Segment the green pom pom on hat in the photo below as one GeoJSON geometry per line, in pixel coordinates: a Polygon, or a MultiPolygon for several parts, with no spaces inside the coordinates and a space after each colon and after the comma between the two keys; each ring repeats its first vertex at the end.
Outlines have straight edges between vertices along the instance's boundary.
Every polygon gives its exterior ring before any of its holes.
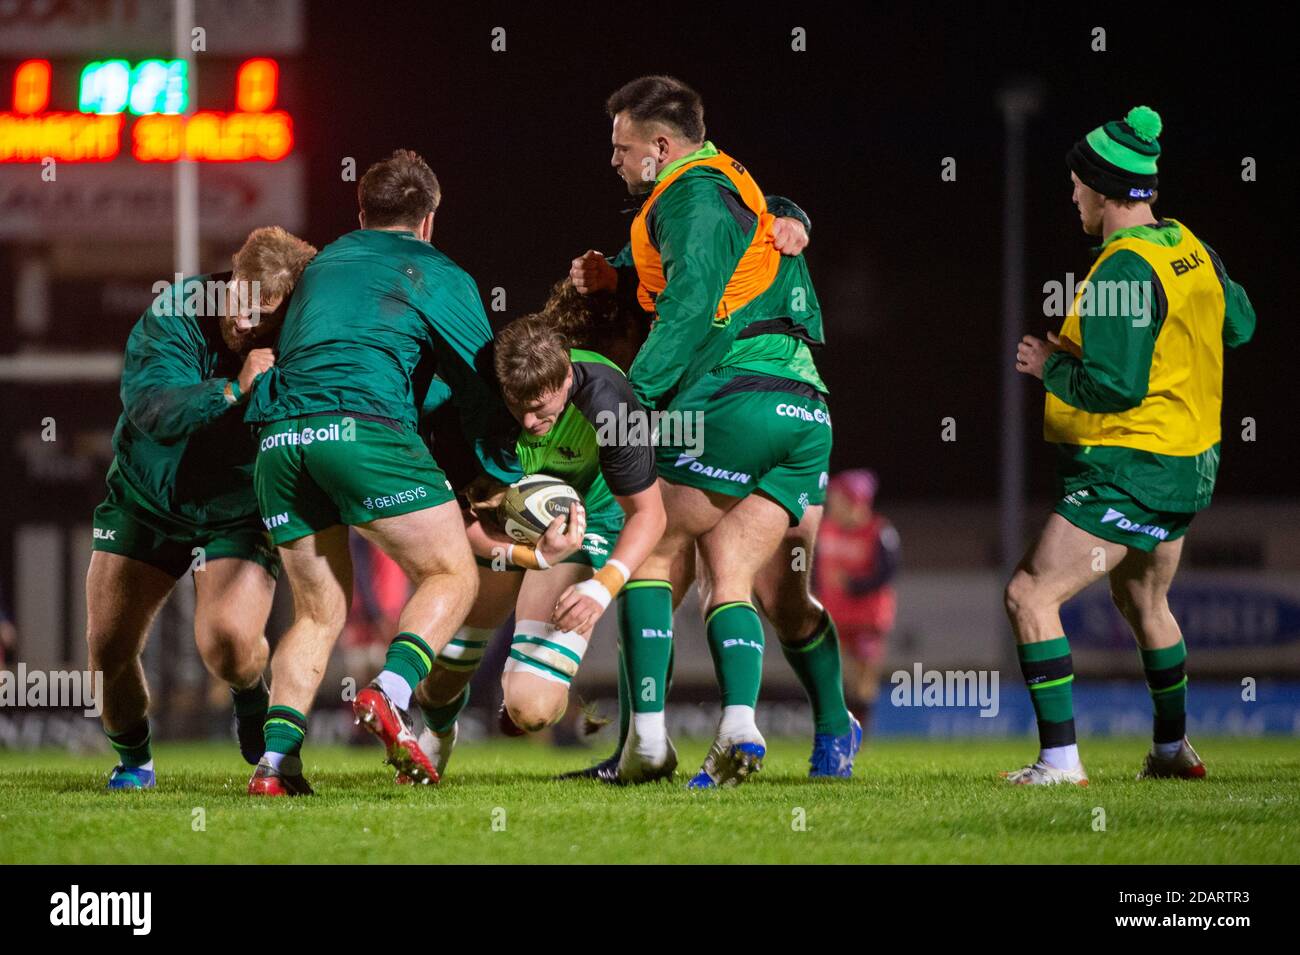
{"type": "Polygon", "coordinates": [[[1085,184],[1108,197],[1122,199],[1147,199],[1153,194],[1157,186],[1157,164],[1161,149],[1158,138],[1163,129],[1162,117],[1153,109],[1143,104],[1130,109],[1123,120],[1113,120],[1093,129],[1067,153],[1067,164],[1085,184]]]}
{"type": "Polygon", "coordinates": [[[1161,118],[1156,111],[1145,105],[1140,105],[1130,109],[1124,120],[1138,137],[1145,142],[1154,142],[1162,130],[1163,126],[1161,118]]]}

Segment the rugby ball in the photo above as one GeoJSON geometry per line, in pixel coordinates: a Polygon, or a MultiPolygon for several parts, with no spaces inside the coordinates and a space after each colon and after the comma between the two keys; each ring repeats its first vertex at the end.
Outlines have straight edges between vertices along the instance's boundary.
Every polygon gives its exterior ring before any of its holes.
{"type": "Polygon", "coordinates": [[[499,520],[506,533],[517,541],[535,545],[555,517],[566,516],[574,503],[581,503],[581,497],[571,486],[556,478],[543,474],[532,474],[511,485],[498,509],[499,520]]]}

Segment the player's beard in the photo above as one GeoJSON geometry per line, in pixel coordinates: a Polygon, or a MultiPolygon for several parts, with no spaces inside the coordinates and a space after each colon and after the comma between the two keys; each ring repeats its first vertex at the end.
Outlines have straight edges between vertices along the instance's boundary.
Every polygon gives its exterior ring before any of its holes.
{"type": "Polygon", "coordinates": [[[269,341],[273,334],[273,327],[264,319],[247,332],[241,333],[236,327],[236,317],[228,315],[221,317],[220,329],[223,340],[227,348],[236,355],[242,357],[254,348],[258,347],[269,341]]]}
{"type": "Polygon", "coordinates": [[[624,182],[629,194],[633,196],[642,196],[646,195],[652,191],[655,185],[655,179],[645,180],[638,175],[630,179],[622,168],[616,173],[624,182]]]}

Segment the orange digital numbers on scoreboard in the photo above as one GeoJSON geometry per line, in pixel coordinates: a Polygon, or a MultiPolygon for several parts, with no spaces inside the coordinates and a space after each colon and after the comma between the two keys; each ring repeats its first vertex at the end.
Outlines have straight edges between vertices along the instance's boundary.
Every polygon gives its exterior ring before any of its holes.
{"type": "Polygon", "coordinates": [[[51,63],[47,60],[28,60],[19,65],[15,73],[13,104],[14,114],[31,115],[44,111],[49,104],[51,83],[51,63]]]}
{"type": "Polygon", "coordinates": [[[273,60],[266,58],[254,58],[242,64],[237,75],[236,92],[236,106],[239,111],[253,113],[264,112],[274,105],[278,92],[278,64],[273,60]]]}

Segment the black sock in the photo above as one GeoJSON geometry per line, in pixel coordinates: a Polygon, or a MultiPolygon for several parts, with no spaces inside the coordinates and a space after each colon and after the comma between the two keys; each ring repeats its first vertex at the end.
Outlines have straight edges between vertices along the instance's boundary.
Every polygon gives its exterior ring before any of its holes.
{"type": "Polygon", "coordinates": [[[269,704],[269,691],[264,678],[259,678],[258,682],[250,687],[242,689],[231,686],[231,691],[235,714],[240,717],[255,716],[264,716],[269,704]]]}

